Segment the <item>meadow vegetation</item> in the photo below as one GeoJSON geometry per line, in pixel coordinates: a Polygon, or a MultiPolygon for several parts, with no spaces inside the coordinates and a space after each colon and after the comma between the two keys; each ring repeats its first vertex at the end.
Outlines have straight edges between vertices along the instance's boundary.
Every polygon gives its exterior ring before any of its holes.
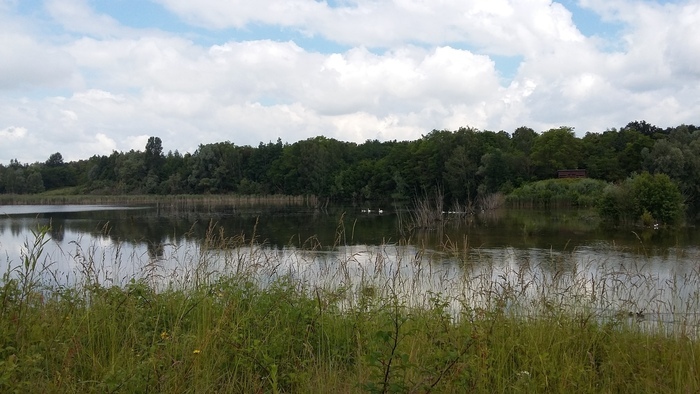
{"type": "Polygon", "coordinates": [[[383,244],[367,261],[355,248],[321,264],[312,256],[325,251],[342,249],[344,224],[339,222],[337,244],[324,248],[312,239],[298,245],[291,265],[265,250],[256,236],[228,235],[214,225],[198,250],[164,255],[165,260],[127,261],[138,268],[132,275],[113,282],[103,275],[100,249],[59,256],[44,254],[49,228],[40,228],[25,242],[20,263],[12,261],[0,284],[0,392],[368,392],[372,393],[405,392],[461,393],[466,392],[700,392],[700,345],[697,338],[698,293],[680,291],[700,285],[699,271],[673,283],[662,283],[644,272],[598,264],[594,275],[589,266],[566,255],[552,255],[551,261],[537,266],[522,264],[513,266],[476,259],[466,242],[446,239],[438,256],[453,260],[459,269],[447,270],[432,262],[431,251],[420,249],[391,261],[382,253],[396,246],[383,244]],[[67,284],[50,268],[57,258],[72,258],[76,263],[75,280],[67,284]],[[669,302],[659,302],[660,295],[680,294],[669,302]],[[162,270],[161,264],[175,264],[175,271],[162,270]]]}

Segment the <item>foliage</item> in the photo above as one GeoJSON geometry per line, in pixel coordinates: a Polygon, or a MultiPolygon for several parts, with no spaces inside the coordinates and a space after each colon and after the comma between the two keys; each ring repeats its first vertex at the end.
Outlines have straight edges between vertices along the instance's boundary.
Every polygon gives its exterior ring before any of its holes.
{"type": "Polygon", "coordinates": [[[601,214],[604,219],[614,222],[626,221],[631,222],[641,221],[645,225],[658,224],[675,224],[681,219],[683,211],[683,199],[678,187],[667,174],[656,174],[652,175],[647,172],[634,175],[621,184],[607,186],[600,205],[601,214]]]}
{"type": "Polygon", "coordinates": [[[586,178],[580,179],[552,179],[534,182],[526,184],[512,191],[508,196],[507,202],[512,206],[539,206],[554,207],[558,206],[591,207],[597,206],[603,194],[603,191],[608,184],[603,181],[586,178]]]}
{"type": "Polygon", "coordinates": [[[577,139],[572,128],[566,127],[556,128],[545,132],[536,139],[533,145],[531,154],[532,162],[540,179],[556,176],[556,170],[579,168],[579,164],[581,159],[581,141],[577,139]]]}
{"type": "MultiPolygon", "coordinates": [[[[618,129],[612,128],[599,133],[589,132],[579,139],[571,127],[561,127],[538,133],[524,125],[509,133],[462,127],[456,130],[434,130],[414,141],[385,141],[371,140],[358,144],[319,136],[289,144],[281,141],[261,143],[256,147],[240,146],[228,141],[200,145],[194,153],[164,152],[166,142],[155,136],[149,138],[143,151],[117,152],[74,162],[65,162],[59,152],[54,153],[43,163],[23,164],[14,159],[7,165],[0,165],[0,193],[27,194],[63,189],[85,194],[256,194],[313,195],[320,199],[355,203],[392,201],[408,205],[415,197],[441,190],[446,205],[472,206],[476,201],[492,193],[508,193],[524,184],[553,178],[560,169],[585,168],[590,178],[611,182],[622,182],[633,174],[644,171],[666,174],[678,185],[691,214],[700,216],[700,130],[692,124],[663,129],[642,121],[634,121],[618,129]]],[[[573,198],[553,189],[543,202],[573,198]]],[[[589,201],[571,202],[588,205],[589,201]]]]}
{"type": "Polygon", "coordinates": [[[643,160],[643,169],[653,173],[662,173],[668,175],[679,187],[686,201],[693,213],[700,212],[700,131],[694,126],[682,125],[668,132],[667,138],[659,139],[653,146],[644,148],[641,153],[643,160]]]}

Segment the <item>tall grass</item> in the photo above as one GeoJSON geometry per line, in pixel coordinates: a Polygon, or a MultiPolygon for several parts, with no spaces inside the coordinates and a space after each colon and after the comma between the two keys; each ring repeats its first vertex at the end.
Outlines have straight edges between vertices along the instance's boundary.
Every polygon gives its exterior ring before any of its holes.
{"type": "Polygon", "coordinates": [[[507,196],[506,201],[509,207],[526,208],[540,207],[555,208],[584,207],[595,207],[602,198],[603,192],[608,183],[604,181],[587,178],[575,179],[568,178],[566,179],[549,179],[526,184],[514,190],[507,196]]]}
{"type": "Polygon", "coordinates": [[[282,250],[272,250],[254,235],[229,234],[214,224],[198,247],[169,245],[162,259],[122,255],[119,248],[86,247],[70,253],[46,254],[47,228],[38,230],[25,244],[22,261],[4,275],[0,292],[0,392],[398,392],[700,392],[700,348],[697,337],[698,324],[700,273],[696,270],[673,281],[662,281],[642,270],[576,260],[572,254],[552,254],[551,260],[537,264],[508,264],[490,259],[468,245],[467,238],[458,242],[446,239],[442,250],[434,251],[398,243],[373,247],[344,245],[345,225],[340,221],[335,245],[321,246],[314,237],[282,250]],[[52,262],[62,258],[79,260],[72,284],[63,283],[50,269],[52,262]],[[110,267],[127,264],[134,267],[130,276],[110,277],[110,267]]]}
{"type": "Polygon", "coordinates": [[[54,195],[48,194],[24,195],[0,194],[0,205],[15,205],[38,204],[45,205],[68,204],[120,204],[125,205],[154,204],[158,207],[174,210],[192,210],[204,207],[219,207],[224,205],[237,206],[304,206],[315,207],[321,204],[315,196],[264,195],[135,195],[54,195]]]}

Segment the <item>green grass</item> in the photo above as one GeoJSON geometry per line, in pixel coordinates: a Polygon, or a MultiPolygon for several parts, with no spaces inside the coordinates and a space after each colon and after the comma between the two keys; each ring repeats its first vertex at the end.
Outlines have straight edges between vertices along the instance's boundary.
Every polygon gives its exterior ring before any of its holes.
{"type": "MultiPolygon", "coordinates": [[[[624,312],[603,318],[591,302],[589,296],[614,298],[612,288],[577,291],[575,286],[586,277],[570,273],[568,282],[555,272],[548,279],[516,273],[516,280],[453,279],[466,290],[460,295],[426,293],[421,302],[411,302],[404,290],[416,292],[415,283],[397,273],[385,280],[311,282],[283,274],[260,277],[275,270],[273,256],[257,255],[258,267],[247,266],[233,273],[164,286],[157,284],[151,276],[134,278],[122,286],[101,285],[90,278],[71,286],[62,286],[42,275],[41,256],[47,229],[41,229],[26,243],[21,264],[3,277],[0,288],[0,392],[78,392],[82,393],[187,392],[382,392],[460,393],[469,392],[635,392],[700,392],[700,344],[693,334],[694,326],[674,327],[671,333],[661,325],[646,326],[624,312]],[[570,291],[562,296],[560,284],[570,291]]],[[[215,231],[207,243],[213,251],[228,252],[232,263],[241,258],[240,250],[252,242],[243,238],[217,238],[215,231]]],[[[459,246],[444,253],[459,252],[459,246]]]]}

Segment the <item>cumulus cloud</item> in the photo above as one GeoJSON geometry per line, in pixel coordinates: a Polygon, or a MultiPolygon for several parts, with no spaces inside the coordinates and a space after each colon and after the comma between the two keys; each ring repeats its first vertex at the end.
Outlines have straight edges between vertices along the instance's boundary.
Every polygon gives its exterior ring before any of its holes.
{"type": "Polygon", "coordinates": [[[61,49],[39,42],[35,39],[20,32],[4,30],[0,27],[0,91],[12,89],[27,88],[34,88],[38,86],[51,87],[67,86],[73,83],[75,78],[75,71],[74,62],[70,55],[61,49]]]}
{"type": "Polygon", "coordinates": [[[122,35],[125,29],[113,18],[107,15],[94,13],[87,0],[46,0],[45,7],[56,22],[60,23],[66,31],[103,37],[103,36],[122,35]]]}
{"type": "Polygon", "coordinates": [[[4,129],[0,129],[0,138],[6,141],[15,141],[23,139],[27,134],[27,129],[23,127],[17,127],[11,126],[4,129]]]}
{"type": "MultiPolygon", "coordinates": [[[[118,146],[114,140],[103,133],[97,133],[93,135],[83,139],[79,144],[80,151],[85,152],[91,152],[92,155],[110,155],[112,152],[117,150],[118,146]]],[[[86,158],[84,157],[72,157],[67,160],[76,160],[86,158]]]]}
{"type": "Polygon", "coordinates": [[[448,0],[436,1],[414,0],[360,0],[341,2],[334,6],[324,1],[291,0],[269,0],[254,2],[240,0],[225,2],[206,0],[195,2],[184,0],[156,0],[162,5],[191,23],[202,27],[218,29],[232,28],[245,29],[256,24],[274,25],[297,30],[310,36],[317,35],[333,41],[351,45],[387,47],[408,42],[435,44],[450,42],[465,42],[505,54],[512,54],[536,50],[542,47],[542,39],[567,42],[580,41],[583,37],[572,22],[571,13],[560,4],[549,0],[495,0],[486,2],[479,0],[448,0]]]}
{"type": "Polygon", "coordinates": [[[268,24],[287,26],[300,26],[312,20],[314,15],[320,16],[329,10],[328,4],[324,2],[301,0],[262,0],[254,2],[239,0],[224,2],[213,0],[201,0],[196,3],[185,0],[155,0],[189,22],[207,27],[220,28],[236,27],[241,28],[251,23],[261,22],[268,24]]]}
{"type": "Polygon", "coordinates": [[[67,160],[143,148],[149,135],[161,136],[165,150],[194,151],[199,144],[229,140],[240,145],[283,139],[290,142],[319,135],[359,142],[369,139],[415,139],[433,129],[456,129],[462,126],[511,131],[523,124],[541,130],[568,124],[580,132],[601,131],[639,118],[663,126],[694,122],[700,106],[700,31],[700,5],[692,0],[665,4],[622,0],[580,0],[577,4],[622,27],[619,34],[606,37],[620,42],[600,42],[604,38],[583,36],[573,21],[572,12],[561,3],[548,0],[439,0],[359,0],[335,2],[297,0],[233,1],[154,0],[182,20],[215,37],[203,43],[189,32],[169,32],[125,26],[111,16],[97,12],[88,0],[50,0],[45,3],[46,20],[19,12],[18,1],[0,1],[0,163],[15,158],[28,162],[44,160],[58,149],[67,160]],[[275,36],[243,40],[238,33],[264,27],[277,32],[275,36]],[[517,61],[510,73],[504,72],[499,63],[504,56],[517,61]],[[309,48],[300,37],[319,38],[322,44],[309,48]],[[342,44],[325,50],[323,43],[342,44]],[[279,38],[287,32],[296,32],[288,38],[279,38]]]}

